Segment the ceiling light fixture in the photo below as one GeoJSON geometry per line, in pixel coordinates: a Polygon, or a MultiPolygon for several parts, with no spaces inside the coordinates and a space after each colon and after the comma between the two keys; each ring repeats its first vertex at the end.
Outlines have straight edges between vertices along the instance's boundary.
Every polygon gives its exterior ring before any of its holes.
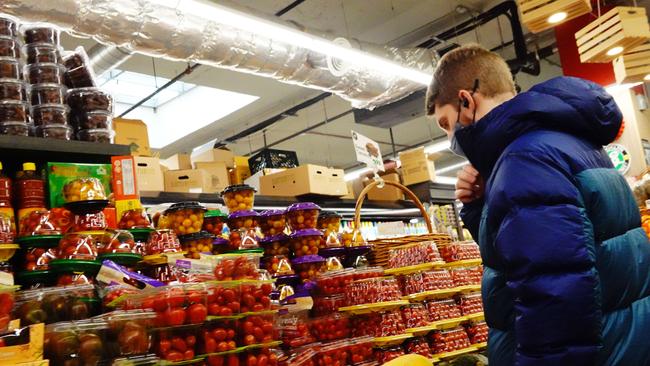
{"type": "Polygon", "coordinates": [[[650,80],[650,42],[647,42],[633,49],[629,50],[612,61],[616,82],[620,84],[641,82],[650,80]]]}
{"type": "Polygon", "coordinates": [[[452,171],[456,170],[468,164],[470,162],[466,161],[465,161],[445,167],[438,169],[436,169],[436,174],[441,174],[452,171]]]}
{"type": "Polygon", "coordinates": [[[450,148],[450,141],[446,139],[444,141],[432,144],[432,145],[425,146],[424,152],[427,154],[431,154],[447,150],[450,148]]]}
{"type": "Polygon", "coordinates": [[[559,12],[555,13],[548,17],[548,23],[553,24],[561,22],[567,18],[568,14],[567,12],[561,11],[563,12],[559,12]]]}
{"type": "Polygon", "coordinates": [[[301,47],[342,60],[350,64],[373,69],[379,72],[395,75],[427,86],[431,79],[430,73],[404,66],[396,62],[353,48],[342,46],[324,38],[301,31],[281,24],[257,17],[214,3],[207,3],[195,0],[187,0],[180,2],[176,0],[163,0],[175,3],[181,3],[177,6],[181,11],[212,19],[216,23],[221,23],[225,25],[255,33],[272,40],[276,40],[301,47]]]}
{"type": "Polygon", "coordinates": [[[644,80],[646,81],[650,81],[650,74],[646,74],[648,75],[645,75],[644,80]]]}
{"type": "Polygon", "coordinates": [[[624,49],[622,46],[615,46],[608,50],[606,53],[608,56],[612,56],[620,54],[624,49]]]}

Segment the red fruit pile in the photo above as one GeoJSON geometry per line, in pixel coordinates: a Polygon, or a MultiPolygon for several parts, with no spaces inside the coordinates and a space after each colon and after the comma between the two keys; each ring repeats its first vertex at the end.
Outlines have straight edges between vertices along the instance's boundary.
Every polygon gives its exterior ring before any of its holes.
{"type": "Polygon", "coordinates": [[[319,275],[316,279],[317,286],[320,294],[325,295],[345,294],[345,289],[354,279],[354,271],[349,269],[342,270],[332,271],[319,275]]]}
{"type": "Polygon", "coordinates": [[[488,325],[483,321],[477,323],[468,325],[466,328],[471,344],[475,344],[485,342],[488,340],[488,325]]]}
{"type": "Polygon", "coordinates": [[[377,313],[369,313],[353,317],[351,324],[352,332],[353,337],[364,336],[381,337],[392,336],[405,333],[406,328],[402,319],[401,312],[398,310],[393,310],[377,313]]]}
{"type": "Polygon", "coordinates": [[[247,279],[257,279],[259,275],[259,257],[250,255],[225,255],[219,258],[214,269],[214,275],[218,281],[227,281],[247,279]]]}
{"type": "Polygon", "coordinates": [[[438,353],[449,352],[469,347],[471,345],[467,334],[461,326],[453,329],[433,332],[430,336],[431,347],[433,348],[434,353],[438,353]]]}
{"type": "Polygon", "coordinates": [[[185,285],[181,286],[173,286],[161,287],[146,293],[141,296],[136,296],[127,299],[126,304],[127,309],[152,309],[157,313],[156,322],[156,326],[160,327],[169,326],[176,326],[186,324],[198,324],[203,323],[206,319],[208,314],[207,301],[207,291],[203,285],[185,285]]]}
{"type": "Polygon", "coordinates": [[[393,346],[391,347],[375,349],[375,360],[381,364],[386,363],[405,354],[401,346],[393,346]]]}
{"type": "Polygon", "coordinates": [[[240,285],[235,283],[210,283],[207,287],[207,300],[208,314],[214,316],[232,316],[240,313],[241,305],[240,303],[241,297],[240,285]]]}
{"type": "Polygon", "coordinates": [[[420,327],[428,325],[430,323],[429,314],[427,310],[423,304],[412,304],[402,307],[401,310],[402,318],[407,329],[420,327]]]}
{"type": "Polygon", "coordinates": [[[480,285],[482,277],[482,266],[477,266],[473,267],[468,267],[454,268],[450,270],[450,273],[455,286],[476,285],[480,285]]]}
{"type": "Polygon", "coordinates": [[[482,298],[480,293],[475,293],[471,294],[464,294],[460,296],[459,300],[461,311],[463,315],[473,314],[483,312],[482,298]]]}
{"type": "Polygon", "coordinates": [[[132,209],[134,210],[129,210],[123,213],[121,218],[118,224],[118,229],[133,229],[152,228],[152,225],[147,215],[143,209],[132,209]]]}
{"type": "Polygon", "coordinates": [[[261,283],[245,283],[240,285],[241,296],[240,309],[241,313],[266,311],[271,309],[271,304],[270,295],[272,291],[272,283],[263,282],[261,283]]]}
{"type": "Polygon", "coordinates": [[[433,321],[456,318],[462,316],[461,311],[459,307],[456,302],[452,299],[441,299],[439,300],[431,300],[426,302],[425,304],[428,311],[430,320],[433,321]]]}
{"type": "Polygon", "coordinates": [[[389,250],[388,255],[388,268],[397,268],[433,262],[442,262],[442,259],[435,243],[431,242],[423,242],[421,243],[394,248],[389,250]]]}
{"type": "Polygon", "coordinates": [[[97,246],[94,238],[90,235],[74,234],[67,234],[59,241],[58,248],[58,253],[57,257],[61,259],[95,260],[97,256],[97,246]]]}
{"type": "Polygon", "coordinates": [[[34,248],[28,248],[25,254],[24,263],[24,269],[28,271],[39,270],[45,270],[49,269],[49,262],[57,257],[56,249],[34,248]]]}
{"type": "Polygon", "coordinates": [[[360,337],[360,338],[349,339],[349,344],[350,362],[354,365],[373,360],[373,341],[372,337],[360,337]]]}
{"type": "Polygon", "coordinates": [[[324,344],[320,348],[316,357],[316,365],[321,366],[346,366],[348,361],[349,353],[349,344],[346,340],[342,340],[324,344]]]}
{"type": "Polygon", "coordinates": [[[336,313],[313,319],[310,323],[310,329],[313,336],[319,341],[331,341],[349,337],[350,333],[349,320],[347,316],[336,313]]]}
{"type": "Polygon", "coordinates": [[[427,358],[431,358],[432,354],[431,349],[428,343],[424,337],[418,337],[407,340],[405,346],[407,354],[418,354],[427,358]]]}
{"type": "Polygon", "coordinates": [[[277,336],[274,325],[274,315],[270,314],[262,314],[258,315],[252,315],[238,320],[238,326],[240,339],[237,342],[244,346],[268,343],[277,340],[277,336]]]}
{"type": "Polygon", "coordinates": [[[236,320],[220,320],[220,321],[207,324],[201,329],[201,345],[200,349],[203,354],[229,351],[237,348],[236,339],[236,320]]]}
{"type": "Polygon", "coordinates": [[[260,348],[262,349],[249,350],[241,354],[240,365],[245,366],[276,366],[278,363],[278,358],[277,354],[266,348],[260,348]]]}
{"type": "Polygon", "coordinates": [[[425,285],[424,285],[427,290],[431,290],[448,289],[454,287],[454,283],[452,278],[448,270],[444,269],[434,270],[426,271],[422,273],[422,279],[425,285]]]}
{"type": "Polygon", "coordinates": [[[335,295],[333,296],[319,296],[313,297],[313,311],[315,316],[327,315],[338,311],[338,308],[346,306],[346,299],[344,295],[335,295]]]}
{"type": "Polygon", "coordinates": [[[480,259],[480,253],[479,246],[474,242],[458,242],[446,245],[439,248],[440,254],[445,261],[448,262],[473,259],[480,259]]]}
{"type": "Polygon", "coordinates": [[[197,338],[195,334],[197,329],[172,329],[170,330],[161,330],[156,334],[157,338],[154,345],[155,351],[158,356],[168,361],[175,362],[194,359],[196,352],[196,348],[197,338]]]}
{"type": "Polygon", "coordinates": [[[382,278],[371,278],[352,282],[346,286],[346,304],[349,306],[355,305],[399,300],[402,295],[399,289],[398,283],[396,279],[392,277],[384,277],[382,278]]]}
{"type": "Polygon", "coordinates": [[[278,318],[277,325],[283,344],[287,345],[292,348],[297,348],[317,341],[311,333],[307,318],[307,313],[289,313],[278,318]]]}

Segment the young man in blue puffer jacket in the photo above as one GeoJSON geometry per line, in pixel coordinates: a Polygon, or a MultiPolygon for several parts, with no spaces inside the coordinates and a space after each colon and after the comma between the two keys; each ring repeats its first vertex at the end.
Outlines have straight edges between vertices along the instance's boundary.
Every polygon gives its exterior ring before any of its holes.
{"type": "Polygon", "coordinates": [[[613,167],[602,146],[612,142],[620,129],[622,115],[612,97],[596,84],[578,78],[558,77],[537,85],[516,96],[512,77],[505,62],[499,56],[476,45],[468,45],[449,52],[440,60],[427,93],[427,111],[448,134],[453,152],[468,157],[469,163],[460,173],[455,195],[465,204],[462,212],[463,220],[479,243],[484,266],[482,289],[486,320],[490,328],[488,352],[490,366],[529,365],[551,366],[612,365],[630,366],[650,365],[650,244],[640,225],[639,211],[627,182],[613,167]]]}

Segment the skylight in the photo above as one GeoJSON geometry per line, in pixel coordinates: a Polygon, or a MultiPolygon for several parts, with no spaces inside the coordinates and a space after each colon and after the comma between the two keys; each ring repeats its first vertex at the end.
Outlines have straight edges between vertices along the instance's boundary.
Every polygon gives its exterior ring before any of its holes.
{"type": "MultiPolygon", "coordinates": [[[[178,81],[167,88],[125,116],[131,119],[141,119],[148,125],[150,144],[152,148],[162,148],[242,108],[258,99],[260,97],[178,81]]],[[[115,102],[115,114],[119,115],[169,81],[164,78],[155,78],[149,75],[114,69],[99,77],[99,84],[101,88],[112,94],[115,102]]]]}

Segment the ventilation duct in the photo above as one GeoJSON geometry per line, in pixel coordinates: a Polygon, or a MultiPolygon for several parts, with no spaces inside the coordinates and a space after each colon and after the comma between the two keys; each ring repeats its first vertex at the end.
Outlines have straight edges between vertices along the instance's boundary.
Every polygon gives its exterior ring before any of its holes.
{"type": "MultiPolygon", "coordinates": [[[[332,92],[351,102],[354,107],[371,109],[400,99],[423,87],[422,82],[417,82],[379,70],[358,66],[341,65],[319,52],[275,39],[267,34],[258,34],[238,24],[226,24],[214,21],[214,11],[225,7],[217,4],[208,4],[199,0],[69,0],[46,1],[39,0],[1,0],[0,11],[19,17],[24,21],[47,21],[80,36],[91,36],[103,44],[117,46],[126,51],[175,60],[189,61],[269,77],[287,83],[332,92]]],[[[402,49],[367,44],[351,41],[350,46],[410,68],[430,73],[437,59],[433,51],[425,49],[402,49]]],[[[296,28],[293,24],[281,23],[286,27],[296,28]]]]}
{"type": "Polygon", "coordinates": [[[97,44],[89,49],[88,52],[89,60],[94,72],[99,76],[106,72],[111,70],[117,67],[131,57],[133,53],[130,51],[121,47],[112,46],[112,45],[97,44]]]}

